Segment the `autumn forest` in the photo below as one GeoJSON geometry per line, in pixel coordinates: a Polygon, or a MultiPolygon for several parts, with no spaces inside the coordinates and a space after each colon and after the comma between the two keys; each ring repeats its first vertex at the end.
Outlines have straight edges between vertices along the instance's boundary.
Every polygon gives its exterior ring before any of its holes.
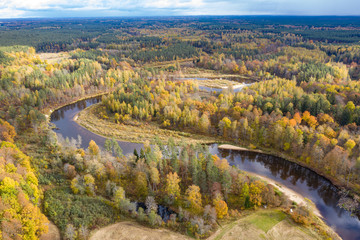
{"type": "Polygon", "coordinates": [[[343,232],[340,225],[333,228],[316,200],[300,195],[298,202],[283,190],[291,185],[273,183],[259,172],[246,172],[222,155],[212,153],[213,146],[229,150],[228,155],[238,150],[279,158],[326,180],[336,194],[335,210],[359,224],[360,201],[360,19],[355,17],[161,17],[130,18],[46,19],[2,20],[0,24],[0,239],[97,239],[98,230],[115,223],[127,222],[151,229],[165,229],[180,238],[211,239],[231,239],[228,231],[239,223],[247,222],[268,235],[277,222],[288,223],[294,238],[300,236],[293,228],[302,228],[302,239],[358,239],[359,225],[343,232]],[[66,108],[84,103],[85,99],[97,99],[96,104],[84,107],[70,118],[78,130],[77,137],[66,137],[66,127],[59,127],[54,120],[64,118],[66,108]],[[81,135],[83,131],[101,136],[105,143],[96,141],[87,134],[81,135]],[[124,149],[124,142],[137,143],[139,147],[124,149]]]}

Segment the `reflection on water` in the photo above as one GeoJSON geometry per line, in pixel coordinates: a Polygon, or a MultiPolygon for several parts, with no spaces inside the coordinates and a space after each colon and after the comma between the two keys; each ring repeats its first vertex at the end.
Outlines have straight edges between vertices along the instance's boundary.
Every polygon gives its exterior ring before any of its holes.
{"type": "MultiPolygon", "coordinates": [[[[170,219],[170,215],[172,214],[176,214],[177,213],[165,206],[159,205],[158,205],[157,212],[157,213],[162,219],[165,223],[170,219]]],[[[142,202],[136,202],[136,211],[138,211],[140,207],[141,208],[146,211],[147,209],[146,204],[142,202]]]]}
{"type": "MultiPolygon", "coordinates": [[[[343,239],[356,240],[360,240],[360,222],[359,217],[350,216],[350,213],[338,207],[337,204],[339,198],[338,189],[327,180],[314,172],[297,164],[282,159],[277,157],[251,152],[240,152],[228,150],[221,150],[217,148],[217,143],[209,146],[210,152],[228,160],[231,165],[234,165],[243,170],[255,173],[277,181],[291,189],[299,193],[313,201],[328,224],[335,229],[343,239]]],[[[105,138],[92,133],[76,124],[73,120],[74,116],[83,109],[98,102],[102,99],[99,97],[72,104],[55,111],[51,116],[51,122],[55,124],[58,129],[54,131],[68,138],[76,138],[80,134],[82,138],[82,148],[87,148],[90,140],[94,140],[99,146],[104,146],[105,138]]],[[[124,154],[131,153],[136,149],[140,151],[142,144],[119,141],[119,145],[122,147],[124,154]]]]}
{"type": "MultiPolygon", "coordinates": [[[[55,111],[51,115],[51,122],[56,125],[57,129],[53,130],[58,134],[61,134],[65,138],[72,138],[77,139],[79,134],[82,138],[81,147],[85,149],[88,147],[90,141],[93,140],[100,146],[104,146],[106,138],[100,136],[95,134],[80,126],[73,120],[76,114],[87,107],[88,107],[101,101],[101,97],[97,97],[90,99],[84,100],[64,107],[55,111]]],[[[138,143],[134,143],[121,141],[117,141],[123,150],[123,154],[133,153],[134,149],[140,150],[143,145],[138,143]]]]}
{"type": "Polygon", "coordinates": [[[211,146],[211,153],[216,154],[227,159],[231,165],[234,165],[243,170],[261,175],[277,181],[291,189],[310,199],[317,207],[329,226],[333,227],[343,239],[360,239],[360,222],[359,217],[352,217],[349,212],[337,206],[338,201],[340,197],[338,193],[338,189],[328,180],[312,171],[299,165],[274,156],[250,152],[242,152],[220,149],[219,150],[215,144],[211,146]]]}

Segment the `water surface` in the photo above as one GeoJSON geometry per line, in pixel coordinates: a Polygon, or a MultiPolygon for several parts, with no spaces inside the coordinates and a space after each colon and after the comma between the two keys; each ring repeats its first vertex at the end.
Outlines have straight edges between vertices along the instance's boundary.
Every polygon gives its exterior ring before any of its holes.
{"type": "MultiPolygon", "coordinates": [[[[312,171],[299,165],[274,156],[250,152],[241,152],[229,150],[224,150],[218,149],[218,144],[213,144],[209,146],[210,152],[228,160],[231,165],[234,165],[243,170],[255,173],[269,178],[279,182],[289,188],[297,192],[313,201],[319,210],[327,224],[333,228],[343,239],[350,240],[360,240],[360,223],[359,216],[353,216],[347,211],[338,207],[337,205],[339,198],[338,189],[326,179],[312,171]]],[[[56,125],[55,132],[69,138],[76,138],[79,134],[82,138],[82,148],[87,149],[90,140],[94,140],[99,146],[104,146],[105,138],[90,132],[73,121],[74,116],[79,112],[85,108],[101,101],[101,97],[98,97],[81,101],[64,107],[53,112],[51,116],[51,122],[56,125]]],[[[133,153],[134,149],[140,150],[143,144],[119,141],[119,144],[122,149],[124,154],[133,153]]]]}

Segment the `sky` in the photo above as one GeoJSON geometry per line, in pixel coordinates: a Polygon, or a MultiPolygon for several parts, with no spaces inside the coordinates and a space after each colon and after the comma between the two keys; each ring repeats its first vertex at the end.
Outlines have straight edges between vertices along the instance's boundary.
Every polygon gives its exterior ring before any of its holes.
{"type": "Polygon", "coordinates": [[[42,17],[46,18],[51,17],[101,17],[124,16],[168,16],[191,15],[355,15],[360,16],[360,0],[0,0],[0,18],[19,18],[42,17]]]}

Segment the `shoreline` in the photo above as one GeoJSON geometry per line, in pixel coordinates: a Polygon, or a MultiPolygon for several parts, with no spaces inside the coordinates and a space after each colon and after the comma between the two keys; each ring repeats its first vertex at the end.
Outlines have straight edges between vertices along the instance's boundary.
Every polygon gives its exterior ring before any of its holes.
{"type": "Polygon", "coordinates": [[[218,146],[218,149],[231,150],[239,151],[250,152],[261,153],[266,154],[266,153],[258,149],[251,149],[243,147],[239,147],[234,145],[228,144],[222,144],[218,146]]]}
{"type": "MultiPolygon", "coordinates": [[[[305,197],[276,181],[252,172],[245,171],[247,174],[252,175],[272,185],[278,189],[284,194],[286,195],[288,199],[297,203],[298,204],[303,204],[310,207],[318,218],[324,222],[324,219],[317,208],[308,201],[307,201],[305,197]]],[[[240,147],[229,144],[221,144],[218,142],[219,146],[217,147],[220,149],[240,151],[249,152],[253,152],[257,153],[271,155],[271,156],[280,157],[262,150],[256,149],[249,149],[244,147],[240,147]]],[[[91,131],[77,122],[78,116],[81,112],[91,107],[91,105],[74,116],[72,120],[76,122],[80,126],[85,129],[91,132],[91,131]]],[[[93,132],[95,134],[102,137],[107,138],[106,136],[93,132]]],[[[298,164],[297,162],[291,161],[285,158],[282,158],[288,161],[298,164]]],[[[94,97],[94,96],[90,97],[84,98],[81,100],[88,99],[94,97]]],[[[309,169],[313,171],[313,170],[305,166],[302,166],[309,169]]],[[[102,95],[101,93],[96,96],[102,95]]],[[[67,104],[63,106],[71,105],[67,104]]],[[[335,184],[333,185],[338,187],[335,184]]],[[[117,139],[120,140],[122,139],[117,139]]]]}
{"type": "Polygon", "coordinates": [[[285,195],[287,196],[287,198],[294,202],[295,202],[299,205],[304,204],[302,205],[310,207],[313,212],[315,215],[323,220],[324,218],[321,214],[318,208],[314,205],[309,203],[310,200],[306,200],[306,198],[300,194],[278,182],[267,177],[251,172],[246,171],[244,171],[248,174],[261,179],[265,181],[269,184],[275,187],[281,192],[285,195]]]}
{"type": "MultiPolygon", "coordinates": [[[[285,155],[281,152],[277,152],[267,149],[251,149],[244,147],[238,147],[228,143],[232,142],[220,139],[219,141],[214,141],[204,142],[204,144],[215,144],[213,143],[219,144],[219,149],[244,151],[258,153],[281,158],[287,161],[297,164],[310,170],[314,172],[330,182],[336,187],[338,191],[345,189],[350,191],[350,196],[357,195],[359,194],[354,188],[348,187],[340,183],[335,179],[331,177],[327,176],[318,170],[298,160],[285,155]],[[226,144],[220,144],[224,142],[226,144]]],[[[87,96],[80,99],[74,100],[60,106],[55,107],[53,110],[49,109],[50,113],[49,115],[44,114],[49,120],[53,111],[57,110],[61,108],[75,103],[84,100],[101,96],[110,93],[108,92],[104,92],[91,95],[87,96]]],[[[88,107],[83,110],[77,114],[75,116],[73,120],[80,126],[85,129],[93,133],[106,138],[112,138],[92,131],[78,122],[78,114],[90,107],[88,107]]],[[[126,141],[136,143],[143,143],[139,141],[135,141],[118,139],[116,140],[122,141],[126,141]]]]}
{"type": "MultiPolygon", "coordinates": [[[[299,193],[289,188],[277,181],[253,172],[245,171],[246,173],[255,177],[257,177],[265,181],[269,184],[272,185],[277,188],[284,194],[292,201],[296,202],[298,204],[302,204],[306,206],[309,206],[309,202],[299,193]]],[[[249,149],[228,144],[223,144],[218,146],[218,149],[232,150],[236,151],[251,152],[266,154],[266,153],[260,150],[253,149],[249,149]]],[[[310,205],[310,206],[315,214],[319,217],[323,219],[323,217],[320,212],[318,208],[314,205],[310,205]]]]}
{"type": "MultiPolygon", "coordinates": [[[[208,141],[210,142],[205,141],[202,143],[207,144],[219,144],[218,148],[225,150],[231,150],[247,152],[251,152],[269,155],[269,156],[278,157],[290,162],[297,164],[314,172],[320,176],[327,180],[336,187],[338,191],[342,189],[346,189],[356,194],[358,193],[353,189],[342,185],[336,180],[325,175],[318,170],[299,161],[288,156],[286,156],[282,153],[272,151],[268,149],[262,149],[264,150],[256,149],[251,149],[246,147],[242,147],[236,146],[232,144],[224,139],[221,139],[217,141],[208,141]]],[[[105,135],[100,134],[89,129],[89,128],[78,122],[78,117],[80,113],[86,110],[92,106],[89,106],[80,112],[75,115],[73,119],[78,125],[87,130],[99,136],[107,138],[112,138],[105,135]]],[[[115,138],[116,140],[121,141],[126,141],[136,143],[143,143],[143,141],[133,141],[119,138],[115,138]]],[[[103,93],[95,96],[84,98],[79,101],[106,94],[108,93],[103,93]]],[[[77,101],[64,105],[63,107],[78,102],[77,101]]],[[[57,108],[58,109],[62,107],[57,108]]]]}
{"type": "Polygon", "coordinates": [[[76,98],[65,103],[60,105],[56,105],[50,106],[41,110],[41,114],[42,112],[48,119],[51,118],[51,114],[55,111],[67,106],[77,103],[77,102],[85,100],[102,96],[110,93],[111,91],[112,90],[108,90],[104,92],[101,92],[85,96],[78,98],[76,98]]]}
{"type": "MultiPolygon", "coordinates": [[[[203,135],[177,131],[175,130],[158,128],[158,129],[150,129],[152,128],[156,128],[158,127],[151,124],[143,124],[134,127],[137,129],[149,129],[154,131],[159,130],[161,133],[157,134],[152,133],[151,137],[147,137],[146,134],[150,134],[149,132],[141,132],[142,136],[142,140],[130,139],[125,137],[113,136],[105,134],[100,133],[99,128],[100,128],[99,124],[111,124],[105,127],[113,127],[119,130],[118,128],[126,128],[120,131],[126,132],[127,131],[134,126],[130,125],[122,124],[109,123],[104,120],[100,119],[95,116],[98,121],[105,121],[94,123],[92,120],[90,124],[86,123],[86,120],[82,119],[81,115],[88,113],[87,116],[93,116],[95,115],[91,112],[99,103],[87,107],[75,115],[72,119],[72,121],[76,122],[79,126],[88,131],[101,137],[109,139],[114,139],[118,141],[125,142],[137,143],[142,144],[147,140],[152,141],[156,134],[162,141],[165,141],[169,136],[173,137],[175,142],[186,141],[192,141],[196,143],[204,144],[208,145],[211,144],[220,143],[220,141],[216,141],[214,137],[210,137],[209,139],[203,138],[203,135]],[[179,136],[174,136],[170,134],[176,134],[179,136]],[[185,136],[180,134],[187,134],[185,136]]],[[[135,135],[138,132],[132,131],[135,135]]]]}
{"type": "MultiPolygon", "coordinates": [[[[277,188],[284,194],[292,201],[296,202],[298,204],[302,204],[306,206],[309,206],[308,201],[305,200],[305,197],[291,189],[276,181],[264,176],[252,172],[244,171],[248,174],[261,179],[268,183],[268,184],[272,185],[277,188]]],[[[218,145],[218,149],[230,150],[248,152],[252,152],[256,153],[267,154],[267,153],[261,150],[255,149],[250,149],[242,147],[235,146],[230,144],[220,144],[222,145],[218,145]]],[[[105,138],[109,138],[108,136],[102,135],[92,131],[87,128],[77,121],[80,113],[96,105],[96,104],[93,105],[88,107],[84,109],[80,112],[74,116],[72,120],[76,122],[78,125],[87,130],[97,135],[105,138]]],[[[310,206],[315,214],[319,217],[323,219],[323,217],[320,212],[316,207],[311,205],[312,206],[310,206]]],[[[125,141],[127,140],[121,139],[117,139],[116,140],[121,141],[125,141]]],[[[139,142],[134,142],[137,143],[141,143],[139,142]]]]}

